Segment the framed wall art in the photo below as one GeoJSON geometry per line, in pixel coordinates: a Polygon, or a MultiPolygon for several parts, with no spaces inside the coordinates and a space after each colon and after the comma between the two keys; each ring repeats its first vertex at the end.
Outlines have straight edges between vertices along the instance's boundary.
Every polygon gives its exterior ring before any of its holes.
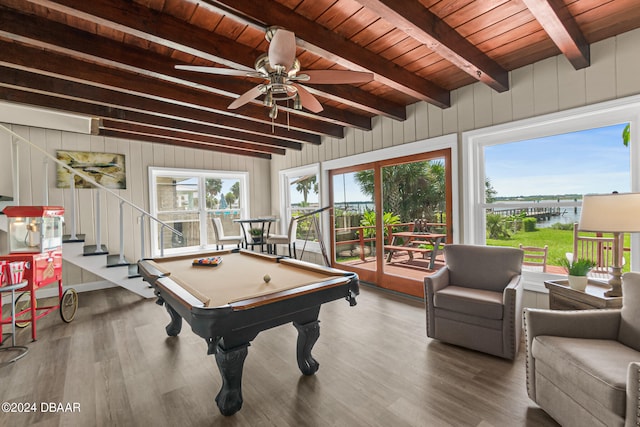
{"type": "MultiPolygon", "coordinates": [[[[126,179],[125,158],[124,154],[69,151],[57,150],[57,158],[72,168],[86,175],[105,187],[111,189],[126,189],[126,179]]],[[[71,172],[60,165],[57,166],[56,183],[57,188],[70,188],[70,182],[71,172]]],[[[92,184],[86,181],[81,177],[76,174],[74,180],[76,188],[93,188],[92,184]]]]}

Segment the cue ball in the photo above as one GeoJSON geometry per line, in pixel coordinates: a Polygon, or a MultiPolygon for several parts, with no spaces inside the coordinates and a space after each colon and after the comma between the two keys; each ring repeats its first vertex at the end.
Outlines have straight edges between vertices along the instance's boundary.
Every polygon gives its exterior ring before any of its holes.
{"type": "Polygon", "coordinates": [[[265,275],[264,275],[263,279],[265,283],[269,283],[271,279],[271,277],[267,274],[265,275]]]}

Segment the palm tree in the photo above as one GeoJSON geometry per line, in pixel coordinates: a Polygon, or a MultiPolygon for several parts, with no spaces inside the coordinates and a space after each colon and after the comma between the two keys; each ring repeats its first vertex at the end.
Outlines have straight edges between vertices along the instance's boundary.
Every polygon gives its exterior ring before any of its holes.
{"type": "Polygon", "coordinates": [[[217,178],[207,178],[205,181],[206,200],[206,204],[208,208],[214,208],[217,204],[218,200],[215,196],[221,192],[222,188],[222,180],[217,178]]]}
{"type": "MultiPolygon", "coordinates": [[[[434,161],[421,161],[384,167],[382,171],[383,177],[383,208],[385,212],[392,212],[399,215],[402,221],[411,221],[416,218],[434,218],[435,214],[445,209],[446,192],[445,167],[441,160],[434,161]]],[[[356,171],[355,178],[363,193],[372,196],[374,192],[374,179],[372,170],[356,171]]]]}
{"type": "Polygon", "coordinates": [[[312,175],[304,179],[296,182],[296,191],[303,193],[303,205],[306,206],[308,205],[308,195],[312,190],[316,195],[318,192],[318,186],[316,178],[316,175],[312,175]]]}

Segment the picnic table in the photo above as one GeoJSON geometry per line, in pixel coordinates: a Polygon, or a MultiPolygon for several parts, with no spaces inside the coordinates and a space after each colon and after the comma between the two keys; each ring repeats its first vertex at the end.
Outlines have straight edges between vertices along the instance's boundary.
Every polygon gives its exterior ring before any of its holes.
{"type": "Polygon", "coordinates": [[[430,256],[429,269],[434,268],[436,258],[443,245],[446,234],[426,232],[405,231],[392,233],[391,245],[384,245],[384,249],[388,251],[387,262],[391,262],[393,254],[397,251],[406,251],[412,260],[414,253],[421,253],[425,259],[430,256]],[[420,245],[431,245],[431,248],[420,247],[420,245]],[[403,243],[399,244],[398,239],[402,239],[403,243]]]}

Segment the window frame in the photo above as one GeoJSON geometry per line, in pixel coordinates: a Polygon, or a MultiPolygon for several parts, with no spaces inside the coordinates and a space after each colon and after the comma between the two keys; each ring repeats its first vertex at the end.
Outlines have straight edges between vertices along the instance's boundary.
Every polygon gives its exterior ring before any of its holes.
{"type": "MultiPolygon", "coordinates": [[[[169,168],[163,167],[149,167],[149,211],[153,216],[157,218],[159,213],[157,203],[158,201],[156,189],[157,178],[166,176],[181,177],[192,177],[198,179],[198,187],[199,201],[197,210],[200,220],[200,245],[181,248],[164,248],[164,254],[177,254],[193,252],[197,250],[209,250],[215,248],[215,243],[207,242],[207,228],[202,228],[207,226],[208,213],[212,210],[207,208],[205,200],[205,187],[204,183],[207,178],[229,179],[237,179],[240,183],[240,196],[239,200],[240,204],[240,217],[247,217],[250,211],[249,206],[249,173],[240,171],[205,170],[199,169],[169,168]]],[[[156,257],[161,255],[158,228],[152,224],[156,221],[152,221],[149,225],[150,235],[151,256],[156,257]]]]}
{"type": "MultiPolygon", "coordinates": [[[[466,243],[482,245],[486,244],[485,236],[486,226],[485,210],[488,205],[484,200],[485,189],[484,148],[488,146],[527,140],[624,123],[630,123],[631,136],[629,144],[630,156],[630,187],[632,192],[640,192],[640,160],[638,156],[638,141],[640,141],[640,95],[605,102],[488,127],[462,133],[462,162],[464,193],[463,224],[466,243]]],[[[558,275],[525,271],[525,282],[529,281],[530,286],[538,290],[544,290],[543,281],[558,275]]],[[[640,265],[640,233],[631,234],[631,269],[635,271],[640,265]]]]}
{"type": "MultiPolygon", "coordinates": [[[[314,163],[304,166],[281,170],[279,172],[280,211],[279,233],[284,234],[288,234],[288,226],[292,211],[290,195],[290,182],[292,178],[308,175],[316,174],[316,181],[318,185],[318,203],[322,208],[322,194],[323,186],[321,181],[320,168],[320,163],[314,163]]],[[[318,242],[308,241],[304,250],[315,252],[320,252],[320,245],[318,242]]],[[[302,249],[303,240],[296,239],[296,247],[302,249]]]]}

